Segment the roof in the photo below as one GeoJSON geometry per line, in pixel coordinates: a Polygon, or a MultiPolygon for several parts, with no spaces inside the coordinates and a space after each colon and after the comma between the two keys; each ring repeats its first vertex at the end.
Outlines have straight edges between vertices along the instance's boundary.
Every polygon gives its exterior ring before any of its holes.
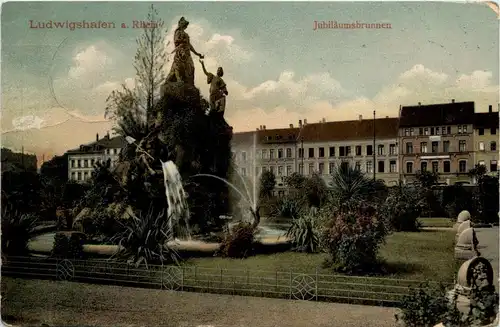
{"type": "Polygon", "coordinates": [[[118,136],[110,138],[106,136],[97,141],[90,143],[82,145],[78,148],[66,151],[69,153],[99,153],[104,149],[119,148],[123,148],[126,144],[126,140],[122,136],[118,136]],[[82,151],[82,147],[86,149],[82,151]]]}
{"type": "MultiPolygon", "coordinates": [[[[301,136],[305,142],[319,142],[338,141],[349,140],[372,139],[374,134],[373,128],[374,121],[362,119],[361,120],[341,121],[306,124],[303,129],[301,136]]],[[[398,136],[399,118],[381,118],[375,120],[375,134],[377,138],[394,138],[398,136]]]]}
{"type": "Polygon", "coordinates": [[[410,127],[427,126],[446,125],[469,124],[474,121],[474,102],[451,102],[453,103],[426,105],[408,106],[402,107],[400,115],[400,127],[410,127]]]}
{"type": "Polygon", "coordinates": [[[483,112],[481,113],[475,113],[474,118],[474,127],[477,128],[498,128],[499,126],[499,113],[497,112],[483,112]]]}
{"type": "Polygon", "coordinates": [[[288,143],[295,143],[296,139],[299,134],[300,128],[282,128],[280,129],[262,129],[257,131],[234,133],[233,136],[232,141],[237,144],[253,144],[255,135],[256,137],[257,144],[265,144],[288,143]]]}

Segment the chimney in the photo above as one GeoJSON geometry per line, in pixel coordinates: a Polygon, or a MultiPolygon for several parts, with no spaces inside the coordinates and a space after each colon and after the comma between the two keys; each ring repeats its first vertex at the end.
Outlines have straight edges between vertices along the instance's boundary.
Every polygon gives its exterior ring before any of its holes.
{"type": "Polygon", "coordinates": [[[492,113],[492,105],[489,105],[489,113],[492,113]]]}
{"type": "Polygon", "coordinates": [[[263,126],[263,130],[266,130],[266,126],[264,124],[263,126]]]}
{"type": "Polygon", "coordinates": [[[307,123],[307,119],[304,119],[304,125],[308,124],[307,123]]]}
{"type": "Polygon", "coordinates": [[[421,106],[421,102],[418,102],[418,105],[421,106]]]}
{"type": "Polygon", "coordinates": [[[302,120],[299,120],[299,128],[303,127],[302,126],[302,120]]]}
{"type": "Polygon", "coordinates": [[[455,99],[452,99],[451,102],[454,103],[455,103],[455,99]]]}
{"type": "Polygon", "coordinates": [[[108,139],[110,139],[109,131],[108,130],[106,137],[108,139]]]}
{"type": "Polygon", "coordinates": [[[293,128],[293,124],[289,124],[289,127],[292,128],[293,128]]]}
{"type": "Polygon", "coordinates": [[[359,115],[359,121],[361,121],[363,117],[362,115],[359,115]]]}
{"type": "Polygon", "coordinates": [[[99,135],[97,132],[96,137],[96,142],[99,141],[99,135]]]}
{"type": "Polygon", "coordinates": [[[326,122],[326,118],[323,118],[322,121],[324,124],[326,122]]]}
{"type": "Polygon", "coordinates": [[[384,117],[387,119],[390,117],[388,116],[384,117]]]}
{"type": "Polygon", "coordinates": [[[259,131],[259,128],[256,128],[256,131],[259,131]]]}

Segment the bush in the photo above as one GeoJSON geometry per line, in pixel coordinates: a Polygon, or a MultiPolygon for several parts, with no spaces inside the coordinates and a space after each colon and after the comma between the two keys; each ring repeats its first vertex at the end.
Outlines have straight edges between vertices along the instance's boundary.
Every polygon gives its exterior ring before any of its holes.
{"type": "Polygon", "coordinates": [[[28,253],[28,242],[33,237],[37,219],[36,215],[26,213],[22,214],[10,208],[4,210],[1,219],[1,228],[2,232],[1,236],[2,252],[8,255],[21,256],[28,253]]]}
{"type": "Polygon", "coordinates": [[[298,218],[301,214],[303,210],[303,202],[297,197],[292,197],[288,196],[277,200],[279,201],[273,206],[272,215],[274,217],[285,218],[289,218],[293,219],[298,218]]]}
{"type": "Polygon", "coordinates": [[[422,199],[418,190],[412,187],[405,185],[403,185],[392,188],[381,209],[381,214],[394,231],[417,231],[421,226],[418,217],[420,216],[422,204],[422,199]]]}
{"type": "Polygon", "coordinates": [[[227,235],[221,245],[219,252],[221,256],[233,258],[244,258],[251,255],[253,252],[253,248],[255,237],[256,230],[255,230],[250,223],[244,222],[240,222],[232,228],[231,232],[227,234],[227,235]]]}
{"type": "Polygon", "coordinates": [[[431,287],[427,282],[416,289],[410,289],[409,294],[404,297],[400,305],[401,312],[395,316],[397,321],[403,321],[407,327],[432,327],[441,322],[447,317],[448,310],[448,301],[446,298],[446,291],[445,286],[441,285],[438,287],[431,287]]]}
{"type": "Polygon", "coordinates": [[[84,234],[80,233],[72,233],[68,236],[69,233],[56,233],[54,240],[54,246],[52,250],[52,257],[71,259],[80,259],[84,258],[83,243],[84,245],[85,238],[84,234]]]}
{"type": "Polygon", "coordinates": [[[341,213],[327,222],[322,234],[322,243],[326,251],[329,253],[332,266],[334,270],[349,273],[361,273],[370,272],[378,266],[378,251],[380,246],[385,240],[387,234],[387,230],[383,221],[377,219],[372,210],[361,210],[354,212],[341,213]]]}
{"type": "Polygon", "coordinates": [[[313,206],[309,214],[303,215],[293,220],[291,225],[286,234],[287,238],[291,239],[292,243],[295,247],[295,250],[301,251],[303,252],[314,253],[319,251],[320,241],[320,236],[318,222],[317,211],[313,206]]]}

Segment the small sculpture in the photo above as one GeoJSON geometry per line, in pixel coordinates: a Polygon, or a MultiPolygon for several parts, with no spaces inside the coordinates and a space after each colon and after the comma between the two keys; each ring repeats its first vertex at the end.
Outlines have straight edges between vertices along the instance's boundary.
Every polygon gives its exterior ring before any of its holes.
{"type": "Polygon", "coordinates": [[[174,42],[175,48],[172,53],[175,53],[171,69],[166,79],[167,82],[182,82],[194,85],[194,64],[191,55],[191,51],[201,59],[205,57],[196,51],[191,44],[189,36],[185,31],[189,24],[189,23],[183,16],[178,23],[178,27],[175,31],[174,36],[174,42]]]}
{"type": "Polygon", "coordinates": [[[204,72],[207,77],[207,84],[210,84],[210,112],[212,112],[222,116],[224,115],[226,103],[226,97],[228,93],[226,85],[222,77],[224,73],[222,67],[218,67],[216,76],[206,70],[203,60],[199,59],[202,66],[204,72]]]}

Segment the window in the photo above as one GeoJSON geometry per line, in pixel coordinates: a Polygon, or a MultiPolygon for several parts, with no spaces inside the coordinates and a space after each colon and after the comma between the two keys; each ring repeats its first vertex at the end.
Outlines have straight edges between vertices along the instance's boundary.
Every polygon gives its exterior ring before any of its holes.
{"type": "Polygon", "coordinates": [[[279,159],[283,158],[283,149],[278,149],[278,157],[279,159]]]}
{"type": "Polygon", "coordinates": [[[339,156],[341,157],[345,156],[345,148],[344,146],[340,146],[339,149],[339,156]]]}
{"type": "Polygon", "coordinates": [[[450,161],[444,161],[443,166],[443,170],[445,173],[449,173],[451,170],[450,165],[450,161]]]}
{"type": "Polygon", "coordinates": [[[409,174],[413,173],[413,162],[407,162],[406,165],[406,172],[409,174]]]}
{"type": "Polygon", "coordinates": [[[423,128],[419,128],[419,135],[423,135],[423,128]]]}
{"type": "Polygon", "coordinates": [[[75,160],[71,160],[71,167],[74,168],[75,168],[76,164],[75,165],[75,160]]]}
{"type": "Polygon", "coordinates": [[[484,146],[484,142],[479,142],[479,149],[480,151],[484,151],[485,150],[484,146]]]}
{"type": "Polygon", "coordinates": [[[367,153],[368,157],[369,156],[373,155],[373,149],[372,145],[367,145],[366,149],[367,153]]]}
{"type": "Polygon", "coordinates": [[[410,129],[409,128],[405,128],[404,133],[405,136],[410,136],[410,129]]]}
{"type": "Polygon", "coordinates": [[[335,147],[329,147],[329,157],[335,157],[335,147]]]}
{"type": "Polygon", "coordinates": [[[82,161],[83,160],[78,160],[78,168],[81,168],[83,164],[82,161]]]}
{"type": "Polygon", "coordinates": [[[287,158],[291,158],[292,156],[292,150],[291,148],[287,148],[286,151],[286,156],[287,158]]]}
{"type": "Polygon", "coordinates": [[[384,145],[378,145],[378,155],[383,155],[385,154],[384,151],[385,153],[384,149],[384,145]]]}
{"type": "Polygon", "coordinates": [[[391,155],[396,155],[396,144],[390,144],[389,149],[390,156],[391,155]]]}
{"type": "Polygon", "coordinates": [[[259,168],[257,165],[255,168],[255,176],[259,176],[259,168]]]}
{"type": "Polygon", "coordinates": [[[412,154],[413,152],[413,146],[412,142],[407,142],[406,145],[406,153],[408,154],[412,154]]]}
{"type": "Polygon", "coordinates": [[[460,140],[459,143],[459,152],[465,152],[466,150],[466,141],[464,140],[460,140]]]}
{"type": "Polygon", "coordinates": [[[77,180],[82,180],[82,176],[81,172],[78,172],[77,175],[77,180]]]}
{"type": "Polygon", "coordinates": [[[428,128],[424,128],[424,135],[429,135],[429,129],[428,128]]]}
{"type": "Polygon", "coordinates": [[[420,147],[421,153],[427,153],[427,142],[421,142],[420,147]]]}
{"type": "Polygon", "coordinates": [[[71,178],[72,180],[76,180],[76,172],[72,172],[71,174],[71,178]]]}
{"type": "Polygon", "coordinates": [[[465,173],[467,169],[467,162],[465,160],[461,160],[460,162],[459,160],[459,172],[461,173],[465,173]]]}
{"type": "Polygon", "coordinates": [[[270,166],[269,169],[272,174],[275,174],[275,167],[274,166],[270,166]]]}
{"type": "Polygon", "coordinates": [[[435,141],[434,140],[431,144],[432,148],[432,152],[435,153],[439,152],[438,151],[438,146],[439,142],[435,141]]]}
{"type": "Polygon", "coordinates": [[[478,135],[484,135],[484,128],[479,128],[478,131],[478,135]]]}
{"type": "Polygon", "coordinates": [[[421,163],[421,172],[427,171],[427,162],[423,161],[421,163]]]}
{"type": "Polygon", "coordinates": [[[345,149],[346,152],[346,156],[350,156],[351,154],[351,146],[347,146],[345,147],[346,151],[345,149]]]}
{"type": "Polygon", "coordinates": [[[309,148],[308,151],[308,157],[310,158],[314,158],[314,148],[309,148]]]}
{"type": "Polygon", "coordinates": [[[385,162],[383,161],[379,161],[378,164],[378,172],[380,173],[384,173],[385,171],[385,162]]]}
{"type": "Polygon", "coordinates": [[[493,142],[490,142],[490,151],[495,151],[497,150],[497,146],[495,141],[491,141],[493,142]]]}
{"type": "Polygon", "coordinates": [[[361,169],[361,162],[357,161],[356,160],[355,166],[355,170],[360,171],[361,169]]]}
{"type": "Polygon", "coordinates": [[[447,134],[451,134],[451,126],[447,126],[446,130],[447,128],[447,134]]]}
{"type": "Polygon", "coordinates": [[[463,125],[462,130],[462,131],[465,135],[467,132],[467,125],[463,125]]]}
{"type": "Polygon", "coordinates": [[[436,127],[436,135],[440,135],[440,127],[436,127]]]}
{"type": "Polygon", "coordinates": [[[299,164],[298,169],[299,169],[299,173],[300,175],[304,175],[304,169],[303,164],[299,164]]]}
{"type": "Polygon", "coordinates": [[[334,162],[330,162],[329,165],[329,173],[332,174],[333,174],[335,168],[335,164],[334,162]]]}
{"type": "Polygon", "coordinates": [[[319,174],[323,175],[324,173],[324,163],[319,163],[319,167],[318,171],[319,169],[319,174]]]}
{"type": "Polygon", "coordinates": [[[392,173],[393,173],[397,172],[397,168],[396,161],[390,161],[389,171],[392,173]]]}
{"type": "Polygon", "coordinates": [[[498,169],[497,165],[497,161],[495,160],[491,160],[490,163],[490,171],[492,172],[496,172],[498,169]]]}
{"type": "Polygon", "coordinates": [[[95,159],[91,159],[91,167],[94,167],[95,163],[95,159]]]}
{"type": "Polygon", "coordinates": [[[270,159],[274,159],[275,155],[274,149],[271,149],[270,152],[270,159]]]}
{"type": "Polygon", "coordinates": [[[435,132],[434,127],[431,127],[430,131],[431,129],[431,135],[436,135],[434,134],[435,132]]]}
{"type": "Polygon", "coordinates": [[[246,161],[247,160],[246,153],[247,152],[243,152],[241,153],[242,157],[242,161],[246,161]]]}
{"type": "Polygon", "coordinates": [[[309,163],[308,170],[309,175],[312,175],[314,171],[314,165],[313,163],[309,163]]]}
{"type": "Polygon", "coordinates": [[[437,161],[433,161],[432,164],[432,170],[434,173],[438,173],[439,171],[439,165],[437,161]]]}
{"type": "Polygon", "coordinates": [[[319,150],[319,157],[322,158],[325,156],[325,152],[323,147],[320,147],[319,150]]]}
{"type": "Polygon", "coordinates": [[[449,153],[449,149],[450,141],[443,141],[443,152],[447,153],[448,151],[449,153]]]}
{"type": "Polygon", "coordinates": [[[462,127],[460,124],[458,127],[458,134],[461,134],[462,132],[462,127]]]}
{"type": "Polygon", "coordinates": [[[373,173],[373,163],[371,161],[367,161],[369,162],[366,162],[366,173],[373,173]]]}
{"type": "Polygon", "coordinates": [[[286,171],[286,175],[289,176],[292,174],[292,166],[287,166],[286,171]]]}
{"type": "Polygon", "coordinates": [[[262,152],[262,158],[264,159],[268,159],[268,154],[267,150],[263,149],[262,152]]]}
{"type": "Polygon", "coordinates": [[[478,162],[479,165],[484,166],[485,166],[485,162],[486,161],[482,160],[478,162]]]}
{"type": "Polygon", "coordinates": [[[298,156],[299,158],[303,158],[304,156],[304,150],[303,148],[299,148],[298,151],[298,156]]]}
{"type": "Polygon", "coordinates": [[[361,156],[362,149],[361,146],[356,146],[355,151],[356,156],[361,156]]]}
{"type": "Polygon", "coordinates": [[[268,170],[267,167],[262,167],[262,173],[266,172],[268,170]]]}
{"type": "Polygon", "coordinates": [[[283,174],[283,166],[278,166],[278,176],[282,176],[283,174]]]}
{"type": "Polygon", "coordinates": [[[344,170],[348,169],[349,167],[349,162],[345,161],[341,162],[341,169],[344,170]]]}
{"type": "Polygon", "coordinates": [[[410,136],[413,136],[414,134],[414,130],[412,127],[410,130],[410,136]]]}
{"type": "Polygon", "coordinates": [[[491,136],[492,135],[496,135],[497,128],[491,128],[490,131],[491,136]]]}
{"type": "Polygon", "coordinates": [[[241,172],[242,176],[246,176],[246,168],[241,168],[241,172]]]}

